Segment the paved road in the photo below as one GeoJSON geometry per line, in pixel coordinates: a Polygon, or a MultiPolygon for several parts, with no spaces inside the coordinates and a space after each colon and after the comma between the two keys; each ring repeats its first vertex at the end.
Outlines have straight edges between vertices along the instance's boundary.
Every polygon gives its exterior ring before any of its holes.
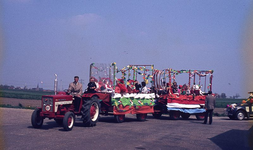
{"type": "Polygon", "coordinates": [[[192,117],[188,120],[169,120],[167,115],[158,120],[149,115],[148,120],[144,122],[140,122],[136,120],[135,115],[128,115],[124,123],[115,123],[112,116],[102,116],[96,127],[82,127],[82,121],[77,120],[73,130],[69,132],[63,131],[62,127],[57,125],[53,120],[45,119],[43,127],[40,129],[33,129],[29,120],[33,110],[4,108],[0,108],[1,121],[0,125],[2,130],[0,130],[1,142],[0,149],[14,150],[17,149],[69,149],[73,150],[77,149],[90,150],[111,150],[115,149],[120,150],[150,149],[151,150],[184,149],[230,149],[250,149],[249,142],[253,142],[253,120],[245,120],[241,121],[233,120],[229,120],[225,117],[214,117],[214,121],[213,125],[206,125],[192,117]]]}

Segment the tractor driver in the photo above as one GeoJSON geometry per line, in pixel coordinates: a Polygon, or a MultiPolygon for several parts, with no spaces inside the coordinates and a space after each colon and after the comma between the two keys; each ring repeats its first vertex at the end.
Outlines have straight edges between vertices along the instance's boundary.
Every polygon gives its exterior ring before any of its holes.
{"type": "Polygon", "coordinates": [[[74,103],[73,101],[74,105],[75,111],[79,111],[79,106],[81,101],[82,91],[83,93],[82,88],[82,84],[77,81],[79,81],[79,77],[77,76],[74,77],[74,82],[71,82],[69,85],[68,92],[66,92],[74,97],[74,103]]]}

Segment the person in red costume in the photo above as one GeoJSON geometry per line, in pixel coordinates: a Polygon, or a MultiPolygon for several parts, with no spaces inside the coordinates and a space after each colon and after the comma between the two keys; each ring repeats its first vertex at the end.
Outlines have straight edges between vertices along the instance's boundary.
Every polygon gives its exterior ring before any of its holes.
{"type": "Polygon", "coordinates": [[[117,83],[115,90],[116,93],[122,93],[120,94],[127,93],[128,92],[126,86],[125,87],[124,80],[123,79],[119,79],[118,78],[117,83]]]}

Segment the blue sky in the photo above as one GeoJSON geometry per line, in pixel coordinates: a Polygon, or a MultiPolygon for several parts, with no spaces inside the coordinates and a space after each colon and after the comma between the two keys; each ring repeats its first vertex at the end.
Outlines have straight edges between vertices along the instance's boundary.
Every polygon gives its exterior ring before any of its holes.
{"type": "Polygon", "coordinates": [[[39,82],[44,81],[40,86],[44,88],[53,89],[54,73],[58,74],[59,84],[65,89],[72,80],[75,75],[79,75],[86,85],[88,81],[89,71],[89,65],[94,62],[108,63],[115,62],[120,68],[129,64],[154,64],[156,69],[163,69],[167,68],[182,69],[214,70],[213,89],[214,93],[226,93],[229,97],[236,94],[245,95],[242,78],[243,66],[243,59],[242,50],[244,41],[243,36],[252,6],[252,1],[248,0],[238,1],[240,0],[210,0],[204,1],[200,0],[190,1],[176,0],[163,0],[159,1],[151,0],[145,0],[112,1],[106,0],[96,1],[84,1],[50,0],[46,1],[30,0],[1,0],[1,57],[1,64],[0,83],[17,86],[22,86],[26,85],[31,88],[36,87],[39,82]]]}

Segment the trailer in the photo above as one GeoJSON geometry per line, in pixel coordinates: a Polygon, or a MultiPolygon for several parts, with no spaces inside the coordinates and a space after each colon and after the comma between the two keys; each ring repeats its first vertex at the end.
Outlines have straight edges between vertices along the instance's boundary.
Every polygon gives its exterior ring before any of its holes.
{"type": "Polygon", "coordinates": [[[153,116],[156,118],[160,118],[164,114],[169,114],[170,118],[175,120],[180,118],[184,119],[188,119],[191,115],[195,115],[198,120],[204,119],[205,113],[205,99],[208,91],[212,90],[213,70],[180,70],[167,69],[163,70],[155,70],[154,73],[154,79],[153,79],[157,95],[156,101],[155,103],[153,116]],[[176,81],[177,81],[176,76],[183,75],[181,74],[186,74],[189,82],[182,85],[178,85],[176,81]],[[204,78],[204,83],[202,82],[204,78]]]}

